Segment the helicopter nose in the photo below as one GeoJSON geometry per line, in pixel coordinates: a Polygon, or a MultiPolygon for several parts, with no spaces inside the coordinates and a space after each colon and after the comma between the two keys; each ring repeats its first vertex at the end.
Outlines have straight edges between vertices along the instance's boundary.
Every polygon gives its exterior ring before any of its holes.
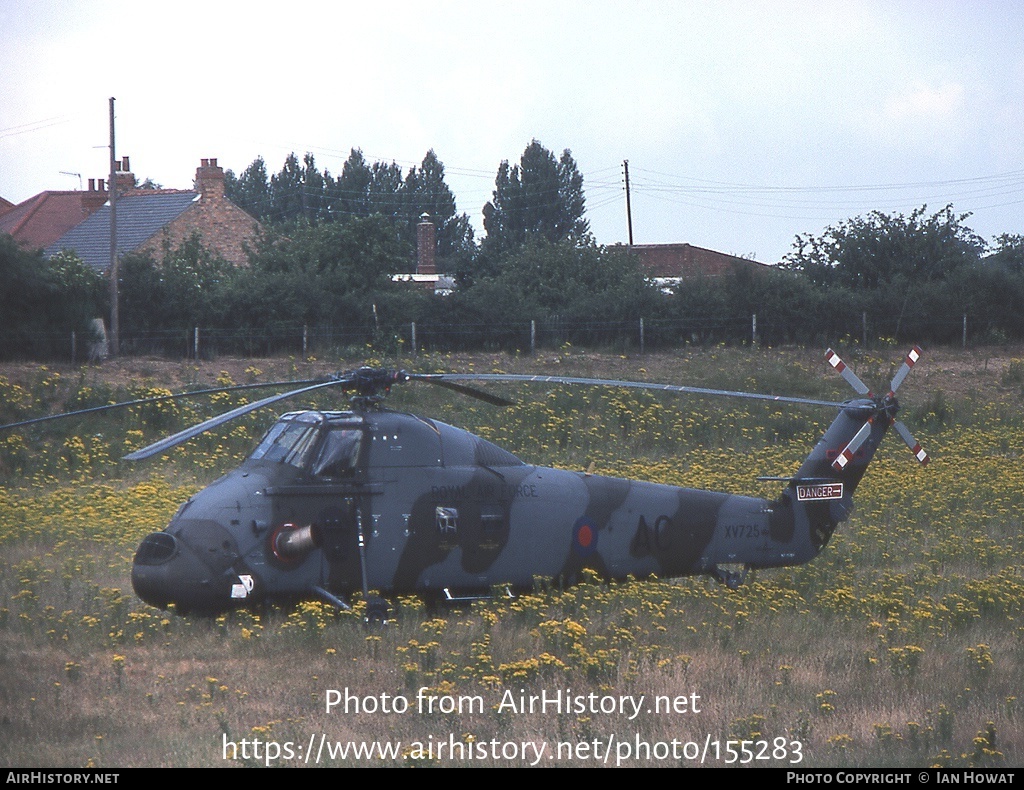
{"type": "Polygon", "coordinates": [[[144,601],[159,608],[166,608],[173,603],[183,613],[193,610],[208,611],[223,607],[219,591],[210,568],[176,537],[166,532],[157,532],[145,537],[136,551],[132,571],[132,584],[137,596],[144,601]]]}
{"type": "Polygon", "coordinates": [[[178,542],[174,536],[165,532],[150,533],[145,537],[137,550],[134,561],[136,565],[149,566],[159,566],[171,560],[178,553],[178,542]]]}

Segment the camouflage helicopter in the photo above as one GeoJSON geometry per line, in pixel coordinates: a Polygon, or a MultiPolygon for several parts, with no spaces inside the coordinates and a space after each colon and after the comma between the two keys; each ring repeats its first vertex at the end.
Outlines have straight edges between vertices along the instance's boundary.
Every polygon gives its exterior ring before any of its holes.
{"type": "MultiPolygon", "coordinates": [[[[241,416],[289,398],[333,387],[353,393],[349,411],[294,411],[281,415],[241,465],[183,503],[166,528],[144,537],[134,557],[131,582],[138,597],[154,606],[202,616],[269,602],[318,599],[346,609],[353,594],[363,594],[367,621],[387,621],[390,597],[407,593],[454,603],[490,594],[491,589],[530,590],[538,578],[572,583],[588,568],[609,579],[706,575],[735,589],[750,570],[808,563],[826,546],[838,524],[849,516],[856,487],[889,427],[893,427],[923,465],[929,458],[897,416],[896,392],[922,353],[916,346],[906,357],[884,395],[875,395],[831,349],[826,357],[859,396],[843,403],[673,385],[570,377],[499,374],[429,374],[365,367],[333,375],[234,409],[124,456],[128,461],[149,458],[241,416]],[[505,399],[466,384],[470,381],[606,386],[836,407],[840,412],[793,477],[761,478],[786,484],[772,500],[535,466],[463,429],[424,417],[385,409],[381,402],[394,385],[411,382],[431,383],[499,405],[512,405],[505,399]]],[[[191,392],[86,409],[71,415],[201,393],[191,392]]],[[[203,391],[210,392],[274,385],[263,384],[203,391]]],[[[27,420],[20,426],[69,414],[27,420]]]]}

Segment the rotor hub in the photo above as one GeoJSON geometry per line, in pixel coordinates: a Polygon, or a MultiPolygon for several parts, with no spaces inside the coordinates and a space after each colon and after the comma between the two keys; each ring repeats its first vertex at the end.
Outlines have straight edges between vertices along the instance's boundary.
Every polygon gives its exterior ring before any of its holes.
{"type": "Polygon", "coordinates": [[[900,407],[897,399],[891,391],[883,397],[878,399],[878,406],[877,404],[878,413],[886,415],[891,421],[895,419],[900,407]]]}

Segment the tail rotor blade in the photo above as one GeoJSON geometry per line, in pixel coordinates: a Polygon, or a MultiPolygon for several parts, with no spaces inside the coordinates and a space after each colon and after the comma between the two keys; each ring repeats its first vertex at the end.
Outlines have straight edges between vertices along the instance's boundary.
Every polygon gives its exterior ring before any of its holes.
{"type": "Polygon", "coordinates": [[[907,355],[903,363],[892,380],[890,387],[890,395],[893,395],[902,383],[918,360],[923,352],[920,347],[914,346],[907,355]]]}
{"type": "Polygon", "coordinates": [[[873,397],[871,391],[830,347],[826,353],[826,358],[830,365],[837,370],[858,394],[869,397],[873,397]]]}
{"type": "Polygon", "coordinates": [[[897,432],[917,459],[922,465],[926,465],[929,461],[929,457],[904,424],[898,420],[893,420],[893,426],[897,432]]]}
{"type": "Polygon", "coordinates": [[[874,420],[874,416],[871,416],[864,424],[853,437],[847,446],[836,458],[832,465],[837,472],[843,471],[848,463],[853,459],[856,453],[870,434],[874,420]]]}

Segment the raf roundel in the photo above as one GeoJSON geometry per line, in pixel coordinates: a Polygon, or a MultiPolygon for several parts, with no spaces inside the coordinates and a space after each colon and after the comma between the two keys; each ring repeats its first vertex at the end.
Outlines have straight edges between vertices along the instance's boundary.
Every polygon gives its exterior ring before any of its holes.
{"type": "Polygon", "coordinates": [[[574,526],[573,533],[573,547],[578,556],[585,557],[590,555],[596,551],[598,540],[598,531],[592,524],[590,519],[584,517],[577,520],[574,526]]]}

